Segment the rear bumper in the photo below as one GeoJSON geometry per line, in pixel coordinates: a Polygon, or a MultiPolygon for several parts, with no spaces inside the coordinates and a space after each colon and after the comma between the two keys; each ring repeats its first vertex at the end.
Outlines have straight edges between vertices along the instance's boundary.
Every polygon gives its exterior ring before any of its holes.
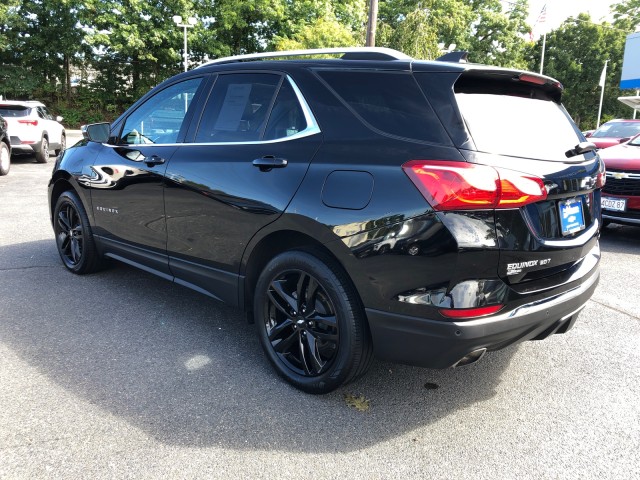
{"type": "Polygon", "coordinates": [[[543,339],[554,333],[564,333],[572,327],[579,313],[592,295],[598,283],[600,266],[596,265],[582,280],[579,285],[563,293],[520,306],[512,310],[492,316],[470,321],[446,322],[395,314],[371,309],[366,310],[374,344],[374,351],[379,358],[405,364],[433,368],[446,368],[451,367],[468,354],[478,349],[497,350],[522,341],[543,339]]]}
{"type": "Polygon", "coordinates": [[[39,152],[41,149],[41,138],[35,141],[28,143],[23,143],[24,141],[21,137],[11,136],[10,139],[13,153],[28,153],[39,152]]]}

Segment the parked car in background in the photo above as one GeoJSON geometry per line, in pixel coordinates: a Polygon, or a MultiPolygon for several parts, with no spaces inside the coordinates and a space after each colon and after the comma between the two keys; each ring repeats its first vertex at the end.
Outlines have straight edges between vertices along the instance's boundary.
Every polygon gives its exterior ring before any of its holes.
{"type": "Polygon", "coordinates": [[[10,163],[11,149],[10,140],[7,132],[8,122],[0,115],[0,176],[8,174],[10,167],[10,163]]]}
{"type": "Polygon", "coordinates": [[[364,374],[374,353],[380,358],[424,367],[443,368],[475,363],[487,352],[569,331],[596,287],[599,277],[600,192],[605,167],[561,105],[562,86],[557,80],[539,74],[460,62],[420,61],[390,49],[353,48],[254,54],[220,59],[176,76],[153,88],[112,124],[93,124],[84,128],[85,139],[64,152],[56,162],[49,185],[50,213],[59,255],[66,269],[79,275],[97,271],[106,257],[119,260],[248,311],[266,356],[279,375],[305,392],[325,393],[364,374]],[[304,58],[309,55],[339,52],[340,58],[304,58]]]}
{"type": "Polygon", "coordinates": [[[603,221],[623,224],[640,226],[640,133],[630,140],[624,143],[599,152],[606,165],[606,183],[602,191],[601,203],[603,221]]]}
{"type": "Polygon", "coordinates": [[[57,155],[66,148],[66,134],[61,122],[63,118],[59,116],[54,118],[49,112],[43,103],[35,101],[23,101],[1,100],[0,105],[0,114],[8,121],[8,127],[13,153],[34,153],[37,162],[44,163],[48,161],[51,149],[57,155]]]}
{"type": "Polygon", "coordinates": [[[640,133],[640,120],[630,120],[616,119],[605,123],[592,133],[584,135],[600,149],[602,149],[617,145],[628,140],[632,137],[640,133]]]}

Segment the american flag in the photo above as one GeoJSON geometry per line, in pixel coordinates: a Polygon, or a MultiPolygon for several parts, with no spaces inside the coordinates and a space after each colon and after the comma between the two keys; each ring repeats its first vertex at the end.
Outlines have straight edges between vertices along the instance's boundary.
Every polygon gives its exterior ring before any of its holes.
{"type": "Polygon", "coordinates": [[[546,21],[547,8],[545,4],[541,10],[536,22],[536,24],[541,23],[545,23],[546,21]]]}

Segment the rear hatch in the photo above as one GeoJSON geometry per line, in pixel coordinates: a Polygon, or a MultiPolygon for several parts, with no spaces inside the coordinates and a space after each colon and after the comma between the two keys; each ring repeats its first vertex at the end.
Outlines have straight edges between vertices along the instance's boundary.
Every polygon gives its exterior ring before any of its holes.
{"type": "Polygon", "coordinates": [[[12,144],[21,144],[21,137],[25,137],[24,133],[24,129],[29,126],[36,126],[38,122],[37,119],[32,119],[28,118],[31,110],[31,108],[27,106],[11,104],[4,104],[0,103],[0,115],[7,121],[7,131],[11,139],[12,144]]]}
{"type": "Polygon", "coordinates": [[[538,183],[538,196],[521,202],[517,198],[513,201],[517,208],[510,208],[507,203],[495,209],[496,231],[500,253],[499,276],[510,285],[533,283],[543,288],[544,280],[575,268],[597,242],[600,213],[600,189],[604,176],[604,167],[594,150],[579,155],[573,150],[584,138],[560,103],[561,85],[551,78],[515,71],[471,68],[457,77],[450,100],[460,110],[456,113],[463,120],[449,132],[468,162],[493,167],[498,171],[503,190],[523,180],[523,187],[514,189],[519,194],[538,183]]]}

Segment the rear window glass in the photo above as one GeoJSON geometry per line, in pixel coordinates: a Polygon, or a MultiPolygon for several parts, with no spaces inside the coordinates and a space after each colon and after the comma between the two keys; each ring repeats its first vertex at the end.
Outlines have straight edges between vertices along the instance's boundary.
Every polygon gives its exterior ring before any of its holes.
{"type": "Polygon", "coordinates": [[[640,122],[611,122],[603,125],[591,135],[592,137],[599,138],[607,138],[605,137],[620,138],[631,137],[639,133],[640,133],[640,122]]]}
{"type": "Polygon", "coordinates": [[[352,108],[359,117],[370,126],[384,133],[399,137],[435,143],[451,143],[439,120],[411,74],[403,73],[363,71],[317,71],[318,75],[325,80],[341,99],[352,108]]]}
{"type": "Polygon", "coordinates": [[[13,117],[23,117],[28,116],[30,108],[23,106],[4,106],[0,105],[0,115],[8,118],[13,117]]]}
{"type": "Polygon", "coordinates": [[[535,96],[522,96],[518,95],[483,93],[456,93],[455,97],[470,134],[478,151],[503,155],[548,160],[566,160],[565,152],[579,143],[580,138],[564,108],[550,99],[546,99],[539,90],[535,96]]]}

